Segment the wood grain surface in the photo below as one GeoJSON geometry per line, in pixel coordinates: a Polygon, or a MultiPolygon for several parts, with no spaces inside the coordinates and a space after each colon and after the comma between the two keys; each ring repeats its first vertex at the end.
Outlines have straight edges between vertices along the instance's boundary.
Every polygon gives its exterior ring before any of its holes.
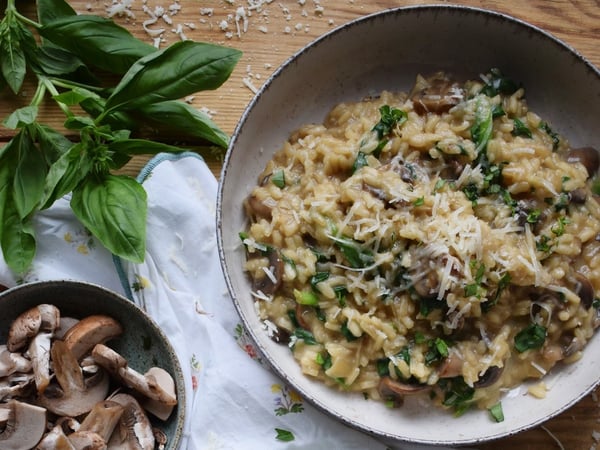
{"type": "MultiPolygon", "coordinates": [[[[228,81],[217,91],[199,93],[189,100],[194,106],[207,110],[218,125],[228,133],[232,133],[244,110],[253,97],[255,89],[259,88],[279,65],[301,48],[323,34],[355,18],[392,7],[425,4],[451,4],[447,2],[373,0],[269,0],[259,10],[248,7],[260,2],[248,0],[179,0],[177,14],[171,15],[171,25],[160,19],[148,28],[165,28],[162,46],[182,38],[175,32],[179,26],[187,38],[230,46],[243,51],[243,57],[228,81]],[[241,19],[235,23],[236,12],[240,6],[245,6],[246,22],[241,19]]],[[[535,25],[564,41],[596,66],[600,68],[600,47],[596,39],[600,34],[600,0],[526,0],[514,1],[492,0],[466,0],[451,3],[483,8],[507,14],[535,25]]],[[[482,450],[497,450],[511,448],[522,450],[547,449],[592,450],[600,449],[600,406],[592,393],[562,414],[533,429],[508,438],[478,446],[482,450]]],[[[160,5],[168,11],[174,0],[133,0],[127,14],[114,17],[115,21],[127,27],[133,34],[150,43],[152,39],[144,30],[143,24],[149,17],[143,10],[144,5],[153,10],[160,5]]],[[[13,109],[27,104],[33,92],[33,83],[28,83],[23,96],[15,96],[5,91],[0,94],[0,120],[13,109]]],[[[70,0],[76,11],[106,16],[111,0],[70,0]]],[[[64,116],[49,103],[42,110],[43,122],[60,129],[64,116]]],[[[123,172],[136,175],[147,159],[140,157],[132,160],[123,172]]],[[[202,154],[218,178],[220,169],[220,156],[213,154],[202,154]]],[[[18,0],[19,9],[34,11],[34,3],[30,0],[18,0]]],[[[0,145],[10,139],[12,132],[0,126],[0,145]]],[[[0,0],[3,12],[5,2],[0,0]]]]}

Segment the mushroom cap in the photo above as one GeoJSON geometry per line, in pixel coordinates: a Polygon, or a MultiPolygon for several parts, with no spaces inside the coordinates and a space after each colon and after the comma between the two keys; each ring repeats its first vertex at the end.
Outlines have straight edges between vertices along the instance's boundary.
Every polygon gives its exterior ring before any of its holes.
{"type": "Polygon", "coordinates": [[[17,351],[24,347],[28,342],[32,338],[40,331],[52,332],[59,326],[60,320],[60,312],[56,306],[48,304],[40,304],[22,313],[13,321],[9,330],[6,344],[8,349],[13,352],[17,351]]]}
{"type": "Polygon", "coordinates": [[[28,450],[34,448],[41,439],[46,428],[46,411],[44,408],[15,400],[11,400],[1,406],[9,410],[8,418],[6,426],[0,434],[0,447],[3,450],[28,450]]]}
{"type": "Polygon", "coordinates": [[[104,343],[113,338],[117,337],[123,333],[123,328],[119,322],[110,316],[97,314],[88,316],[82,319],[65,332],[63,339],[69,349],[78,360],[89,354],[96,344],[104,343]]]}

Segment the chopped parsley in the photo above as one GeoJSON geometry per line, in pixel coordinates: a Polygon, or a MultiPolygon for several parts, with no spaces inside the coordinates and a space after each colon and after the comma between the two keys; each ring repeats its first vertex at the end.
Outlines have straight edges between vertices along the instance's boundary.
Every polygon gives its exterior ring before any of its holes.
{"type": "Polygon", "coordinates": [[[533,136],[531,131],[520,119],[516,118],[512,120],[514,125],[512,132],[512,136],[523,136],[528,138],[532,138],[533,136]]]}
{"type": "Polygon", "coordinates": [[[524,352],[531,349],[537,349],[542,347],[545,341],[547,333],[547,329],[545,327],[535,323],[532,323],[515,335],[514,340],[515,349],[520,353],[524,352]]]}

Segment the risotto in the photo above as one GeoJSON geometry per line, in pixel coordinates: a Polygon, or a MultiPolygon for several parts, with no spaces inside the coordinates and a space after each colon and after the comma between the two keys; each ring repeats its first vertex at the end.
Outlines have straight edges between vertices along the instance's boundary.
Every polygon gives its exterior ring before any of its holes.
{"type": "Polygon", "coordinates": [[[593,148],[574,148],[527,105],[524,89],[494,69],[477,79],[459,82],[442,73],[417,78],[411,92],[390,92],[333,107],[322,124],[309,124],[294,132],[267,165],[244,205],[250,224],[240,235],[247,254],[245,268],[252,280],[257,313],[273,339],[289,346],[304,374],[338,388],[398,407],[408,395],[419,395],[459,415],[471,406],[490,409],[496,420],[501,420],[501,393],[531,379],[529,393],[542,398],[546,388],[542,379],[555,365],[576,362],[600,323],[596,293],[600,288],[600,210],[593,187],[598,167],[598,154],[593,148]]]}

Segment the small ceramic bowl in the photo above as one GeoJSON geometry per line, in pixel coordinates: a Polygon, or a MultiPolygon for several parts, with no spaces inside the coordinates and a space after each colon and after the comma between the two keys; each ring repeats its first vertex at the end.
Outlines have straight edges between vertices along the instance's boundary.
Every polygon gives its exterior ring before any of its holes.
{"type": "Polygon", "coordinates": [[[150,421],[164,432],[167,438],[165,450],[178,450],[182,434],[185,416],[185,388],[182,370],[178,359],[167,337],[150,317],[132,302],[116,293],[94,284],[72,281],[45,281],[20,285],[0,293],[0,344],[6,343],[9,327],[19,314],[39,304],[46,303],[55,305],[60,311],[62,316],[81,318],[95,314],[108,315],[122,324],[124,331],[122,335],[105,344],[127,359],[129,367],[143,374],[152,367],[160,367],[166,370],[174,380],[178,402],[167,421],[150,421]]]}
{"type": "Polygon", "coordinates": [[[545,399],[539,400],[521,393],[503,398],[504,422],[495,424],[485,413],[470,414],[457,419],[447,412],[418,407],[386,408],[379,403],[336,391],[303,375],[288,348],[271,341],[257,317],[249,279],[243,269],[245,256],[238,234],[247,226],[242,203],[257,183],[260,172],[292,132],[307,123],[321,123],[330,109],[341,101],[356,101],[383,90],[408,91],[417,74],[445,70],[457,75],[472,78],[493,68],[524,84],[530,107],[555,126],[557,131],[568,138],[573,146],[600,146],[600,133],[597,123],[600,111],[600,72],[569,46],[536,27],[502,14],[474,8],[446,5],[397,8],[364,17],[342,26],[323,36],[287,60],[262,87],[244,113],[234,133],[224,163],[218,195],[218,241],[222,266],[233,301],[247,329],[275,371],[315,406],[353,427],[392,440],[427,444],[450,445],[472,444],[507,436],[537,425],[567,409],[595,387],[600,373],[600,339],[592,339],[581,360],[551,374],[545,382],[551,387],[545,399]]]}

